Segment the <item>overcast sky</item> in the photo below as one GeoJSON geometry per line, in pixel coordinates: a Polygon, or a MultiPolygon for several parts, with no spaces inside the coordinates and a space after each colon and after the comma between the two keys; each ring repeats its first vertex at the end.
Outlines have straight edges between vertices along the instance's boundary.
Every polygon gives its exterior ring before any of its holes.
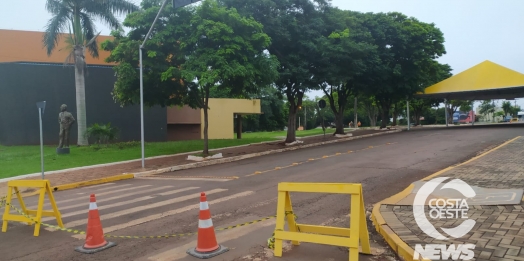
{"type": "MultiPolygon", "coordinates": [[[[386,12],[397,11],[416,18],[422,22],[433,23],[443,32],[445,39],[446,55],[439,59],[440,62],[449,64],[453,69],[454,74],[461,72],[485,60],[491,61],[520,72],[524,74],[524,30],[522,26],[524,22],[524,0],[402,0],[332,0],[333,5],[343,9],[365,12],[386,12]]],[[[9,2],[9,8],[6,3],[0,4],[0,29],[43,31],[44,27],[50,16],[45,9],[45,0],[18,0],[9,2]]],[[[110,31],[104,25],[97,23],[97,28],[106,36],[110,31]]],[[[524,109],[524,99],[518,99],[517,103],[524,109]]],[[[310,96],[321,95],[321,92],[314,92],[310,96]]],[[[140,0],[131,0],[137,4],[140,0]]]]}

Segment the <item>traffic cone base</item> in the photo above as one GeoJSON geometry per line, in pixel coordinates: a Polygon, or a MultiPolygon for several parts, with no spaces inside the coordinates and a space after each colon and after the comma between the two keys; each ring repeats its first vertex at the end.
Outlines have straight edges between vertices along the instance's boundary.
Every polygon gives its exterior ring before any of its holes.
{"type": "Polygon", "coordinates": [[[112,242],[107,242],[105,245],[97,248],[85,248],[84,246],[80,246],[75,248],[75,251],[87,254],[91,254],[107,249],[111,247],[116,246],[116,243],[112,242]]]}
{"type": "Polygon", "coordinates": [[[215,251],[207,252],[200,252],[195,249],[197,248],[192,248],[188,250],[187,251],[186,253],[192,256],[202,259],[208,259],[226,252],[230,249],[221,245],[218,245],[218,247],[215,251]]]}

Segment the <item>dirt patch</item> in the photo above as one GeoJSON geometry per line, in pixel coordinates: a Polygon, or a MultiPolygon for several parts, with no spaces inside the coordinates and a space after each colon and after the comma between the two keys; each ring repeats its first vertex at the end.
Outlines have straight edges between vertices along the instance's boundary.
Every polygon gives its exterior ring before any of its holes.
{"type": "MultiPolygon", "coordinates": [[[[194,163],[194,161],[188,161],[186,155],[171,156],[167,157],[145,160],[145,168],[141,168],[141,161],[126,163],[122,163],[109,166],[95,167],[87,169],[75,170],[67,171],[63,173],[49,175],[45,177],[50,181],[52,186],[56,186],[66,184],[108,177],[125,173],[135,173],[180,165],[194,163]]],[[[253,144],[248,146],[233,148],[227,148],[217,151],[213,151],[213,153],[222,153],[223,158],[238,156],[272,150],[282,149],[287,147],[282,140],[273,142],[253,144]]],[[[340,139],[335,137],[331,134],[324,136],[304,137],[299,139],[304,142],[302,145],[311,144],[340,139]]],[[[369,130],[358,130],[351,132],[354,136],[359,136],[376,133],[385,132],[380,130],[369,130]]],[[[7,183],[5,182],[0,184],[0,195],[7,193],[7,183]]],[[[32,177],[24,179],[40,179],[40,177],[32,177]]]]}

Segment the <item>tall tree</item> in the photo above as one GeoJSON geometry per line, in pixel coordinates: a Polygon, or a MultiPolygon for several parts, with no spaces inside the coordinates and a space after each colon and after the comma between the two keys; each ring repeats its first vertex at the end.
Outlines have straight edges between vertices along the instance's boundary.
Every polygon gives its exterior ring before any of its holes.
{"type": "Polygon", "coordinates": [[[296,115],[301,105],[304,94],[309,90],[319,88],[312,81],[312,68],[314,61],[311,54],[318,51],[315,41],[321,34],[323,27],[321,12],[329,5],[327,0],[217,0],[223,5],[237,9],[240,14],[250,17],[263,24],[264,30],[271,38],[271,44],[268,48],[269,53],[276,56],[281,64],[278,68],[279,76],[275,83],[275,85],[287,99],[288,109],[288,128],[285,142],[290,143],[296,141],[296,115]]]}
{"type": "Polygon", "coordinates": [[[60,34],[69,28],[69,35],[67,39],[69,46],[70,53],[67,61],[73,61],[75,69],[76,102],[78,135],[77,142],[78,145],[88,145],[86,134],[87,127],[86,118],[85,87],[85,75],[86,71],[85,54],[86,48],[94,58],[98,58],[98,45],[96,39],[98,34],[94,25],[94,19],[99,19],[112,29],[122,29],[121,25],[114,15],[127,14],[139,10],[138,7],[129,1],[123,0],[47,0],[46,5],[46,10],[51,13],[53,17],[47,23],[43,39],[43,44],[49,57],[60,41],[60,34]]]}
{"type": "Polygon", "coordinates": [[[367,25],[375,41],[380,61],[364,74],[368,87],[366,91],[368,95],[374,95],[381,110],[382,123],[381,128],[385,127],[389,120],[390,109],[395,102],[411,98],[414,94],[423,90],[427,75],[434,67],[435,59],[445,54],[444,39],[442,32],[432,24],[423,23],[414,18],[395,12],[389,13],[367,14],[363,22],[367,25]]]}
{"type": "Polygon", "coordinates": [[[508,115],[508,114],[512,114],[512,107],[513,107],[511,103],[508,101],[504,101],[502,104],[502,109],[504,113],[504,117],[508,115]]]}
{"type": "MultiPolygon", "coordinates": [[[[487,115],[492,114],[495,112],[495,104],[490,100],[485,100],[481,102],[479,113],[485,116],[489,116],[487,115]]],[[[487,120],[489,118],[487,117],[483,117],[487,120]]],[[[493,119],[495,117],[492,117],[492,121],[493,119]]]]}
{"type": "Polygon", "coordinates": [[[314,77],[325,94],[329,101],[329,105],[336,118],[336,130],[334,134],[344,134],[344,129],[343,120],[346,107],[349,103],[349,99],[351,95],[357,95],[361,86],[356,80],[356,76],[362,74],[367,68],[369,62],[376,58],[375,51],[377,47],[372,44],[373,40],[367,29],[360,22],[360,14],[356,12],[344,11],[337,8],[326,8],[323,14],[325,30],[324,35],[318,39],[319,51],[315,58],[314,77]]]}
{"type": "MultiPolygon", "coordinates": [[[[144,103],[149,106],[158,105],[165,106],[186,104],[193,108],[201,108],[204,112],[204,143],[203,154],[208,155],[208,117],[209,99],[212,92],[217,95],[225,95],[229,97],[249,97],[257,94],[260,86],[266,86],[272,83],[277,74],[278,60],[264,52],[270,43],[270,38],[263,32],[262,25],[251,18],[242,17],[235,9],[220,7],[215,0],[207,0],[197,7],[189,7],[173,10],[172,6],[168,5],[155,26],[154,32],[146,45],[147,54],[144,60],[144,82],[148,87],[144,92],[144,103]]],[[[138,77],[136,70],[137,61],[133,54],[146,33],[150,19],[158,12],[159,2],[150,0],[142,2],[142,7],[145,11],[127,16],[124,24],[132,29],[127,38],[115,31],[116,40],[104,43],[104,47],[112,51],[108,61],[118,62],[116,69],[118,77],[114,93],[121,104],[135,104],[138,97],[138,77]]]]}

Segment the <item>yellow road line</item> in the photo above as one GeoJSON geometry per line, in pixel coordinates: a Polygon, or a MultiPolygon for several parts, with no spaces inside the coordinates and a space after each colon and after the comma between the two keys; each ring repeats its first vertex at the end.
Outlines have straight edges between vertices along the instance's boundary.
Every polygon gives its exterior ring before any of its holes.
{"type": "Polygon", "coordinates": [[[365,148],[353,151],[350,150],[346,152],[340,153],[342,152],[338,152],[334,154],[330,155],[325,155],[319,158],[310,158],[306,161],[297,163],[292,163],[291,165],[280,167],[276,167],[273,169],[262,171],[255,171],[254,173],[246,175],[245,177],[249,177],[266,173],[287,168],[296,166],[313,161],[329,158],[337,156],[350,154],[355,152],[367,150],[372,148],[376,148],[381,147],[385,145],[390,145],[398,143],[399,142],[391,142],[393,143],[388,143],[381,145],[373,146],[369,146],[365,148]]]}

